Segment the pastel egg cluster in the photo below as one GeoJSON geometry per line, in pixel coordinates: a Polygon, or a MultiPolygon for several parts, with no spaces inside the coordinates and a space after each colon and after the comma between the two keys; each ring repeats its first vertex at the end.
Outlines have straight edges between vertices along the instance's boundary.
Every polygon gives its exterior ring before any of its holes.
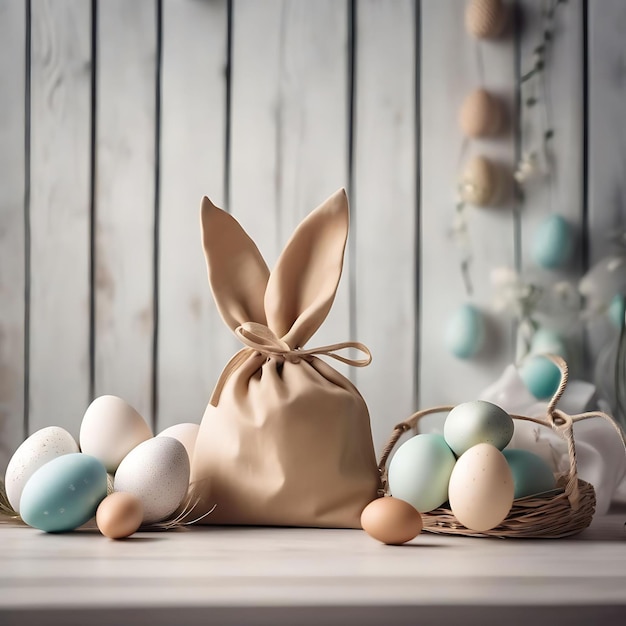
{"type": "Polygon", "coordinates": [[[406,441],[397,451],[391,460],[388,471],[389,491],[393,497],[406,501],[421,513],[432,511],[447,502],[454,515],[466,528],[480,532],[489,530],[499,525],[508,515],[515,499],[548,491],[556,487],[555,477],[550,467],[538,456],[526,450],[505,449],[514,434],[514,424],[511,416],[498,406],[489,402],[477,400],[460,404],[450,411],[445,419],[443,436],[436,434],[419,434],[406,441]]]}
{"type": "Polygon", "coordinates": [[[169,518],[179,509],[188,491],[190,471],[190,458],[199,426],[195,424],[178,424],[154,437],[150,426],[135,409],[119,397],[107,395],[95,399],[87,409],[80,426],[79,445],[68,431],[56,426],[41,429],[26,439],[13,454],[6,471],[5,482],[7,498],[11,506],[27,524],[44,531],[54,533],[72,531],[95,517],[98,527],[105,536],[117,539],[130,536],[142,526],[156,523],[169,518]]]}

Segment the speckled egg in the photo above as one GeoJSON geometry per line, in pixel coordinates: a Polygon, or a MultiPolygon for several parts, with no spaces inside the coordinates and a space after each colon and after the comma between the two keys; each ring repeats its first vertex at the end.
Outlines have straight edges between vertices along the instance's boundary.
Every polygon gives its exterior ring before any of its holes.
{"type": "Polygon", "coordinates": [[[165,429],[156,436],[160,437],[164,436],[176,439],[182,443],[187,451],[190,461],[191,462],[198,433],[200,427],[199,424],[193,423],[179,423],[165,429]]]}
{"type": "Polygon", "coordinates": [[[503,454],[511,470],[514,486],[514,499],[521,498],[549,491],[556,488],[556,482],[555,477],[551,469],[545,461],[537,455],[527,450],[521,449],[504,449],[503,454]]]}
{"type": "Polygon", "coordinates": [[[79,527],[94,517],[97,507],[107,494],[107,477],[106,470],[100,461],[94,457],[80,453],[72,453],[55,458],[38,469],[30,478],[24,487],[20,503],[20,515],[25,523],[46,532],[67,532],[79,527]]]}
{"type": "Polygon", "coordinates": [[[504,29],[506,21],[506,10],[501,0],[471,0],[467,6],[465,16],[465,23],[467,32],[472,35],[478,38],[494,38],[499,36],[504,29]]]}
{"type": "Polygon", "coordinates": [[[461,180],[461,196],[465,202],[478,206],[489,206],[497,198],[498,182],[498,173],[496,168],[486,157],[478,156],[470,160],[465,167],[461,180]]]}
{"type": "Polygon", "coordinates": [[[451,510],[459,522],[469,529],[480,532],[489,530],[497,526],[506,518],[512,506],[514,493],[514,484],[511,470],[502,452],[490,444],[482,443],[469,449],[458,459],[450,478],[449,487],[449,499],[451,510]]]}
{"type": "Polygon", "coordinates": [[[556,392],[560,384],[561,376],[560,370],[552,361],[545,357],[540,355],[532,355],[524,359],[519,369],[519,374],[525,385],[535,398],[542,400],[551,398],[556,392]]]}
{"type": "Polygon", "coordinates": [[[509,443],[513,435],[514,429],[513,421],[509,414],[498,406],[490,402],[482,400],[476,400],[462,403],[454,407],[447,416],[444,423],[444,437],[447,444],[458,457],[470,448],[481,443],[488,443],[501,450],[509,443]]]}
{"type": "Polygon", "coordinates": [[[142,523],[149,524],[166,519],[180,506],[187,492],[190,473],[189,457],[183,444],[175,438],[161,436],[145,441],[132,450],[121,462],[115,474],[114,490],[130,493],[138,497],[142,502],[144,511],[142,523]]]}
{"type": "Polygon", "coordinates": [[[554,214],[547,217],[540,225],[534,234],[531,251],[531,255],[534,262],[542,268],[551,270],[563,267],[568,261],[573,250],[573,234],[571,226],[561,215],[554,214]]]}
{"type": "Polygon", "coordinates": [[[25,440],[17,449],[9,461],[5,476],[5,485],[7,497],[11,506],[16,512],[20,512],[20,500],[23,488],[35,471],[53,459],[67,454],[79,452],[78,445],[70,433],[61,427],[51,426],[37,431],[25,440]]]}
{"type": "Polygon", "coordinates": [[[79,438],[81,451],[92,455],[101,460],[109,472],[114,473],[122,459],[136,446],[142,442],[152,437],[152,430],[142,416],[129,404],[120,397],[109,395],[104,395],[95,399],[86,410],[81,425],[79,438]]]}
{"type": "Polygon", "coordinates": [[[435,434],[421,434],[411,438],[398,448],[389,465],[388,474],[389,492],[395,497],[404,500],[421,512],[428,512],[440,506],[447,500],[448,481],[455,463],[455,457],[442,436],[435,434]]]}
{"type": "Polygon", "coordinates": [[[363,511],[361,515],[361,524],[364,531],[373,538],[387,545],[400,545],[413,539],[422,531],[423,523],[420,513],[415,508],[405,501],[394,497],[383,497],[372,501],[363,511]]]}
{"type": "Polygon", "coordinates": [[[459,121],[462,132],[468,137],[475,138],[495,135],[500,130],[502,119],[502,114],[501,107],[497,99],[484,89],[480,88],[469,93],[465,99],[460,110],[459,121]]]}
{"type": "Polygon", "coordinates": [[[446,349],[457,358],[464,359],[470,358],[478,353],[483,346],[485,335],[485,326],[484,317],[481,311],[475,307],[469,304],[465,304],[455,311],[448,320],[445,329],[444,341],[446,349]]]}

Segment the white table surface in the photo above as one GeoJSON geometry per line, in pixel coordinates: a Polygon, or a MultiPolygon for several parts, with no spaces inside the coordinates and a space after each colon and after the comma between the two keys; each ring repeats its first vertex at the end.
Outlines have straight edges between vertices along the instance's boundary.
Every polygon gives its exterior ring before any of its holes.
{"type": "Polygon", "coordinates": [[[590,528],[575,538],[552,540],[513,540],[479,539],[423,534],[405,546],[383,546],[361,531],[300,529],[206,527],[163,533],[140,533],[125,541],[112,541],[89,529],[61,535],[47,535],[32,528],[0,525],[0,624],[69,624],[117,626],[121,624],[360,624],[500,624],[579,624],[626,625],[626,510],[596,519],[590,528]]]}

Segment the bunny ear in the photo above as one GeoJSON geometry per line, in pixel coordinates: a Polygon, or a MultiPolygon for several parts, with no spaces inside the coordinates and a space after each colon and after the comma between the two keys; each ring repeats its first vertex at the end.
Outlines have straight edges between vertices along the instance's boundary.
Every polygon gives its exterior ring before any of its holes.
{"type": "Polygon", "coordinates": [[[324,321],[332,305],[342,270],[343,257],[349,226],[348,203],[345,190],[341,189],[311,213],[299,226],[286,246],[270,276],[265,297],[265,309],[269,327],[280,337],[293,348],[303,346],[324,321]]]}
{"type": "Polygon", "coordinates": [[[257,247],[240,225],[231,215],[215,206],[208,198],[204,196],[201,207],[201,221],[203,244],[211,289],[220,314],[227,325],[233,330],[245,322],[266,323],[264,308],[264,297],[269,275],[269,271],[257,247]]]}

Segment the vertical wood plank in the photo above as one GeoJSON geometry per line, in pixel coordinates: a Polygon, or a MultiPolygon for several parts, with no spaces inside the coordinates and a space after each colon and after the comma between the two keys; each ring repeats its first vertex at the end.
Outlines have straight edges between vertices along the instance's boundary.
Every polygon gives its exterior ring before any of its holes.
{"type": "Polygon", "coordinates": [[[0,250],[0,473],[3,477],[10,456],[23,439],[25,364],[24,344],[25,324],[25,138],[26,16],[25,5],[9,0],[0,0],[0,112],[0,250]]]}
{"type": "MultiPolygon", "coordinates": [[[[348,185],[348,99],[347,2],[328,0],[310,3],[293,0],[273,0],[261,3],[248,0],[237,0],[234,5],[233,78],[232,86],[231,209],[257,243],[271,268],[280,251],[301,219],[340,187],[348,185]]],[[[343,276],[333,308],[321,329],[309,342],[311,346],[346,340],[350,335],[349,290],[350,260],[346,258],[343,276]]]]}
{"type": "Polygon", "coordinates": [[[356,371],[356,381],[369,406],[376,449],[381,450],[395,424],[415,410],[416,259],[416,110],[415,71],[416,9],[414,0],[395,0],[389,3],[378,0],[362,0],[357,4],[355,134],[353,212],[355,219],[356,338],[368,345],[374,355],[371,366],[356,371]]]}
{"type": "Polygon", "coordinates": [[[153,307],[154,251],[156,82],[156,56],[157,52],[156,21],[157,9],[155,0],[138,0],[130,3],[123,0],[111,0],[98,3],[97,92],[97,123],[96,156],[97,172],[95,246],[95,395],[110,393],[123,397],[147,419],[151,420],[154,312],[153,307]]]}
{"type": "MultiPolygon", "coordinates": [[[[609,234],[626,230],[626,48],[623,37],[626,30],[626,4],[619,0],[590,0],[588,4],[588,76],[588,210],[587,217],[589,261],[591,265],[608,255],[624,252],[609,242],[609,234]]],[[[592,365],[596,363],[607,342],[616,341],[615,331],[605,319],[597,319],[590,325],[589,342],[589,354],[592,365]]]]}
{"type": "MultiPolygon", "coordinates": [[[[466,33],[464,26],[465,4],[452,0],[421,3],[421,170],[420,351],[420,379],[418,392],[421,406],[454,403],[472,399],[500,375],[505,365],[513,359],[512,333],[508,321],[490,318],[490,339],[481,354],[470,360],[459,360],[447,352],[443,339],[446,324],[451,314],[468,301],[459,269],[459,254],[449,235],[454,217],[454,205],[458,180],[467,159],[478,154],[492,159],[511,174],[516,156],[511,125],[496,139],[472,141],[460,164],[459,159],[463,139],[457,121],[461,104],[468,93],[482,84],[477,54],[481,55],[484,68],[484,87],[506,103],[510,121],[514,106],[515,74],[514,36],[509,32],[499,39],[479,42],[466,33]]],[[[493,296],[489,271],[498,266],[515,267],[515,246],[513,204],[511,200],[496,207],[488,208],[469,207],[468,220],[473,259],[470,271],[474,286],[471,302],[489,315],[493,296]]]]}
{"type": "MultiPolygon", "coordinates": [[[[521,87],[521,152],[537,151],[541,164],[545,161],[543,146],[547,147],[548,171],[524,185],[524,199],[521,212],[521,262],[524,273],[532,281],[548,289],[560,280],[577,281],[582,269],[582,246],[578,246],[567,266],[559,270],[548,270],[537,267],[532,260],[531,251],[538,228],[551,213],[565,217],[579,241],[583,235],[583,90],[583,16],[581,0],[572,0],[556,8],[552,40],[546,44],[545,69],[521,87]],[[546,123],[555,134],[546,143],[543,136],[547,129],[546,123]],[[538,99],[537,104],[530,108],[523,103],[529,98],[538,99]]],[[[542,17],[543,4],[528,0],[521,2],[522,28],[520,35],[521,74],[529,72],[534,66],[533,52],[543,41],[546,22],[542,17]]],[[[567,336],[568,360],[574,374],[579,375],[580,366],[581,330],[564,316],[547,315],[539,318],[539,322],[567,336]]]]}
{"type": "Polygon", "coordinates": [[[35,0],[32,4],[31,121],[31,183],[30,228],[31,237],[30,298],[29,420],[31,432],[50,425],[62,426],[77,436],[81,417],[88,403],[89,391],[90,221],[91,53],[91,5],[80,0],[62,0],[58,2],[35,0]]]}
{"type": "Polygon", "coordinates": [[[227,1],[209,2],[164,0],[163,21],[160,207],[158,363],[158,430],[183,421],[200,421],[212,389],[222,369],[237,348],[237,343],[219,316],[210,292],[202,250],[198,216],[201,196],[208,195],[219,207],[224,205],[225,142],[226,124],[227,1]]]}

